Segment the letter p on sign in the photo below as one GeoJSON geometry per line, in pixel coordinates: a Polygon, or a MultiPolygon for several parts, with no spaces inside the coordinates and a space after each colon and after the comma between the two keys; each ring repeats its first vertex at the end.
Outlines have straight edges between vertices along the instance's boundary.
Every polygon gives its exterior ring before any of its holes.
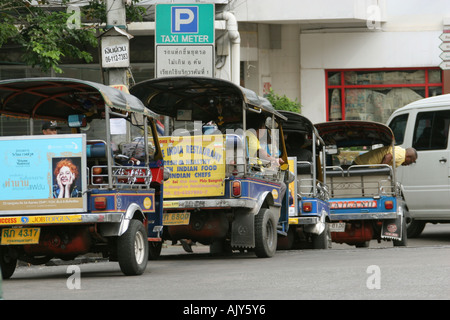
{"type": "Polygon", "coordinates": [[[172,16],[172,33],[198,33],[198,7],[194,6],[190,7],[183,7],[173,6],[171,14],[172,16]]]}

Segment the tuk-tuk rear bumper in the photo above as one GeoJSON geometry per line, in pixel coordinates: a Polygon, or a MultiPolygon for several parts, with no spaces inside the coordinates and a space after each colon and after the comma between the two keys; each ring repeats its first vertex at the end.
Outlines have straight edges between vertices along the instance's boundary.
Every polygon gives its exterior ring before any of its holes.
{"type": "Polygon", "coordinates": [[[257,201],[245,199],[188,199],[186,200],[164,201],[164,209],[183,209],[206,208],[216,209],[223,208],[254,208],[257,201]]]}
{"type": "Polygon", "coordinates": [[[317,224],[320,220],[319,217],[315,216],[310,216],[312,217],[289,217],[289,224],[292,225],[313,225],[317,224]]]}
{"type": "Polygon", "coordinates": [[[330,221],[353,220],[376,220],[393,219],[397,218],[397,212],[368,212],[360,213],[362,212],[358,213],[330,213],[329,217],[330,221]]]}

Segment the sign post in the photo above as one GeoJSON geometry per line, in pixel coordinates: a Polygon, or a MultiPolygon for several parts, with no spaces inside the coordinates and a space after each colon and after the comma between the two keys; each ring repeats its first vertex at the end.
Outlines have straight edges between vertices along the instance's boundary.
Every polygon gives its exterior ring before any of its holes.
{"type": "Polygon", "coordinates": [[[155,50],[156,55],[155,62],[155,77],[174,76],[214,76],[214,67],[215,57],[214,50],[215,38],[214,29],[215,11],[214,4],[156,4],[155,50]]]}

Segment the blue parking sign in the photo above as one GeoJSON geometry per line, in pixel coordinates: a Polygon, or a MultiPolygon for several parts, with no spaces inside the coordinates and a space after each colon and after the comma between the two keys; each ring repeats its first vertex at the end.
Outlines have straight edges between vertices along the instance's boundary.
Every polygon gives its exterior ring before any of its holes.
{"type": "Polygon", "coordinates": [[[171,29],[172,33],[198,33],[199,29],[198,6],[173,6],[171,9],[171,29]]]}
{"type": "Polygon", "coordinates": [[[184,44],[188,45],[195,44],[203,45],[208,44],[214,44],[215,39],[214,32],[215,9],[214,4],[207,3],[193,5],[185,4],[156,4],[155,19],[156,24],[155,31],[155,44],[173,45],[180,44],[184,44]]]}

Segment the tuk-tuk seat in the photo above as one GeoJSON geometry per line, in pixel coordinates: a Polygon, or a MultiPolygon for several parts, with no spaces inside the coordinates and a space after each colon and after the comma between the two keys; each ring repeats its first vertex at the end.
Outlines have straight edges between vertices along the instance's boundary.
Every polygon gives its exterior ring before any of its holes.
{"type": "Polygon", "coordinates": [[[326,174],[328,184],[330,188],[330,193],[331,197],[362,197],[380,195],[380,193],[385,192],[390,193],[394,191],[391,178],[392,174],[392,167],[385,165],[381,165],[377,166],[351,166],[346,169],[338,166],[327,167],[326,174]]]}

